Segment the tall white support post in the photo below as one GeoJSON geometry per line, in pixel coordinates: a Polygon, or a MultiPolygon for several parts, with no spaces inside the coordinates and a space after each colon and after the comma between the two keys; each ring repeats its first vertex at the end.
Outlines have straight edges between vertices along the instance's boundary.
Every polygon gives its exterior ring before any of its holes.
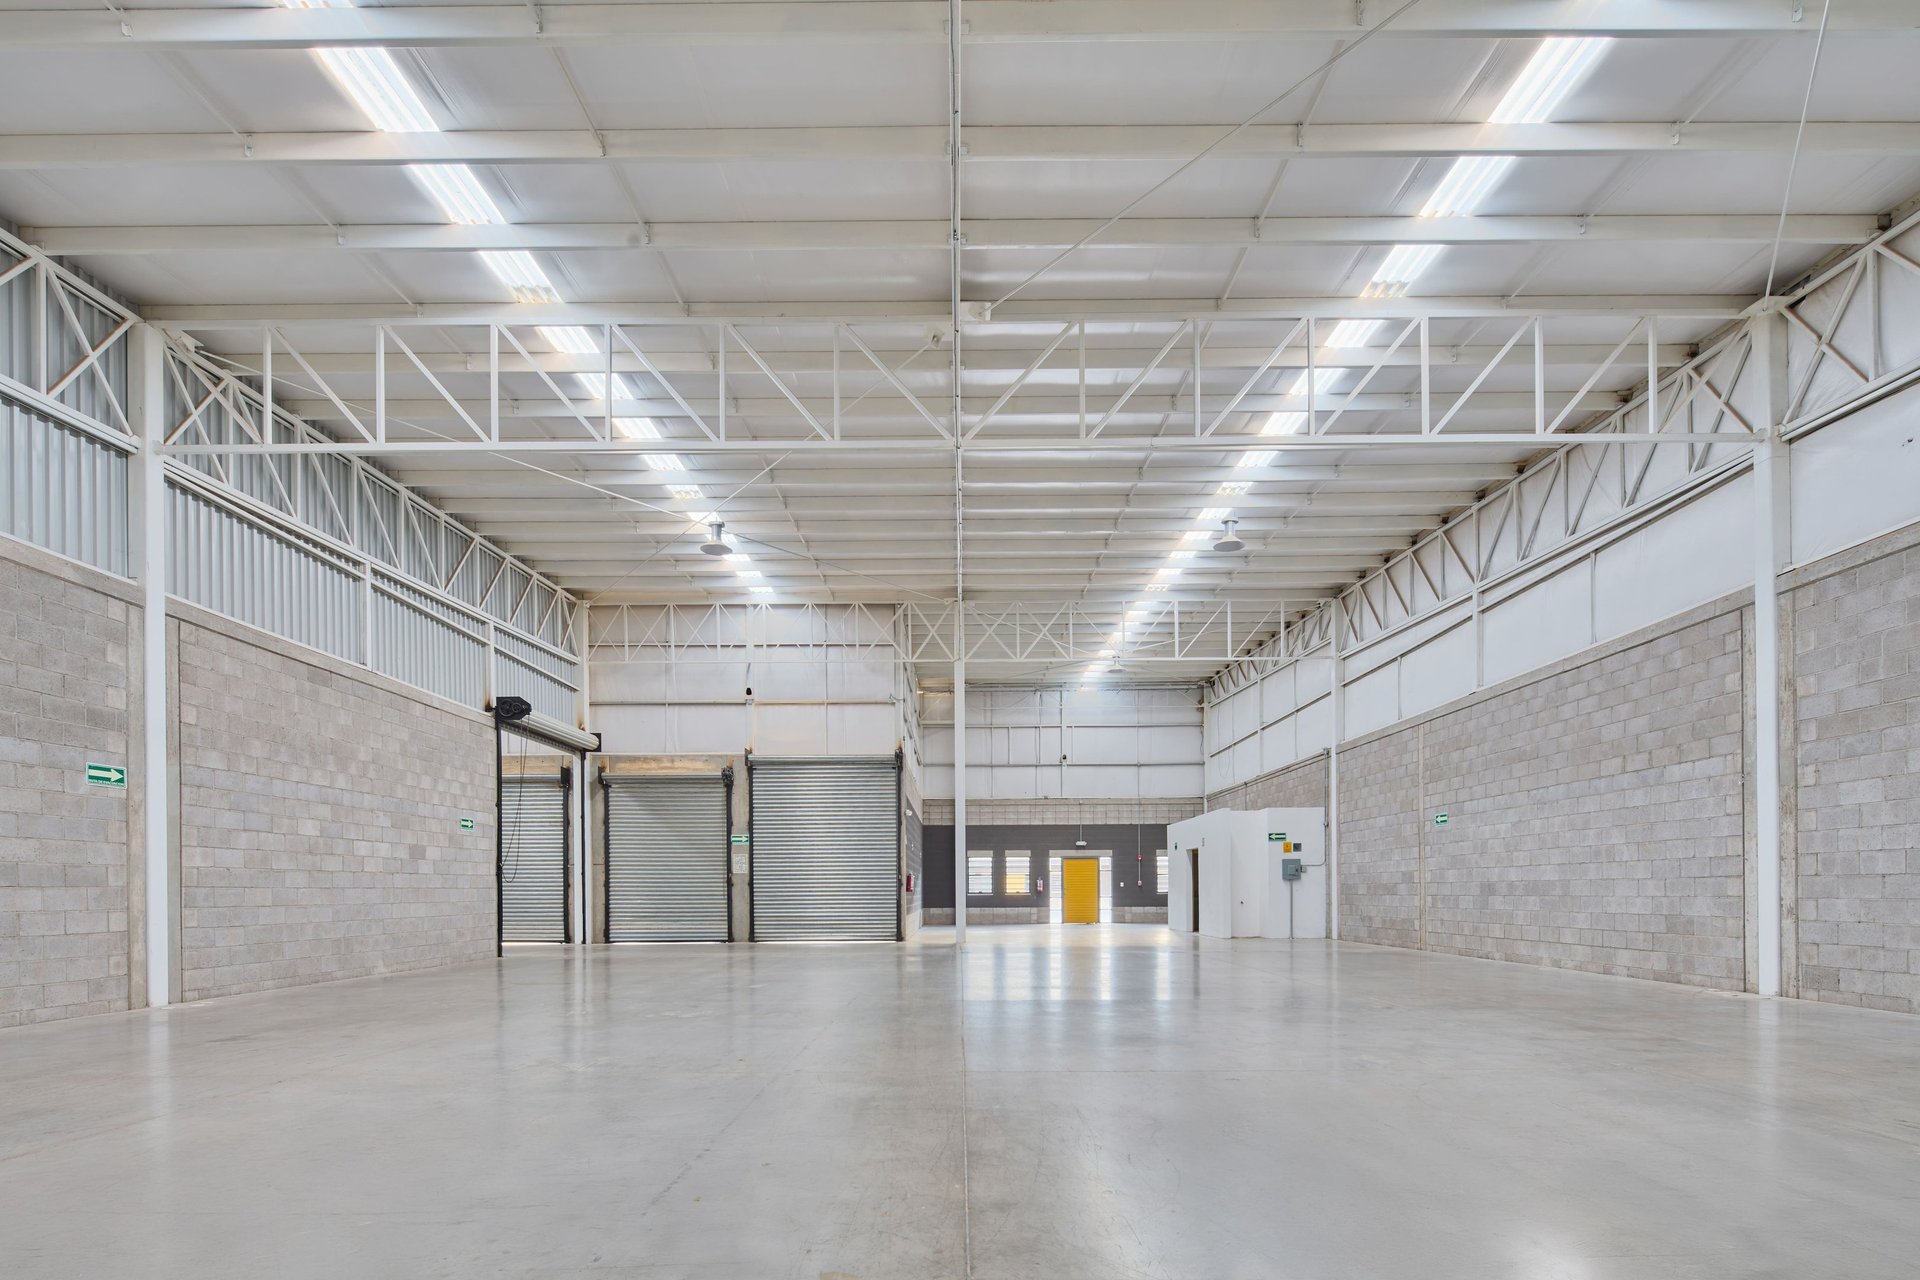
{"type": "Polygon", "coordinates": [[[1791,561],[1788,447],[1780,432],[1788,398],[1785,319],[1779,311],[1770,311],[1754,318],[1753,357],[1759,363],[1766,400],[1762,439],[1756,442],[1754,460],[1754,709],[1755,915],[1756,945],[1754,990],[1765,997],[1782,994],[1783,956],[1782,860],[1788,836],[1783,822],[1788,812],[1784,770],[1790,765],[1782,746],[1786,672],[1783,660],[1783,623],[1778,580],[1791,561]]]}
{"type": "MultiPolygon", "coordinates": [[[[591,944],[592,905],[594,900],[591,788],[587,774],[590,759],[584,753],[581,757],[581,776],[576,783],[580,860],[579,881],[581,888],[576,937],[582,946],[591,944]]],[[[589,668],[588,607],[585,601],[579,601],[574,609],[574,634],[578,673],[575,700],[576,728],[588,730],[591,692],[589,668]]]]}
{"type": "Polygon", "coordinates": [[[1339,773],[1340,751],[1345,726],[1344,703],[1343,610],[1337,598],[1330,603],[1333,611],[1330,621],[1330,740],[1328,766],[1326,858],[1328,863],[1328,937],[1334,941],[1340,938],[1340,891],[1341,883],[1339,773]]]}
{"type": "MultiPolygon", "coordinates": [[[[967,754],[965,661],[957,656],[954,663],[953,690],[954,851],[955,939],[957,945],[965,941],[967,902],[967,754]]],[[[956,644],[964,637],[957,636],[956,644]]]]}
{"type": "Polygon", "coordinates": [[[142,650],[141,759],[142,831],[145,869],[144,922],[147,1003],[151,1007],[165,1007],[178,997],[174,957],[177,889],[172,846],[173,794],[169,745],[169,664],[167,660],[167,584],[166,485],[162,448],[166,436],[164,347],[161,332],[141,322],[129,334],[129,419],[139,436],[139,450],[134,456],[134,560],[142,591],[142,650]]]}

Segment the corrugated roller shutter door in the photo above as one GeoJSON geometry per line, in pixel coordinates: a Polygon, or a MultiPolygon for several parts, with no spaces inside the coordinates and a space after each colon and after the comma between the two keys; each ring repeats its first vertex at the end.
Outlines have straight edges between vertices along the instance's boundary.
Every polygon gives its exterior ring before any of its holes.
{"type": "Polygon", "coordinates": [[[567,786],[558,778],[509,778],[502,782],[501,877],[502,940],[506,942],[565,942],[568,938],[567,918],[568,892],[567,786]]]}
{"type": "Polygon", "coordinates": [[[755,760],[751,767],[752,856],[754,937],[759,940],[891,940],[898,937],[898,767],[893,759],[827,760],[755,760]]]}
{"type": "Polygon", "coordinates": [[[607,777],[607,934],[609,942],[725,941],[729,939],[729,894],[727,869],[729,833],[727,785],[717,776],[670,778],[607,777]]]}

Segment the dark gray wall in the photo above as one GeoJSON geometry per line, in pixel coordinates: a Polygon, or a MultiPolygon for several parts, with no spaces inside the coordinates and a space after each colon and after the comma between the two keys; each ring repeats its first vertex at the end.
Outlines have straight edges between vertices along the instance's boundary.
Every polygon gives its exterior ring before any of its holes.
{"type": "MultiPolygon", "coordinates": [[[[968,895],[969,906],[1031,907],[1046,904],[1055,888],[1047,876],[1047,858],[1053,850],[1073,850],[1077,838],[1085,840],[1088,851],[1112,851],[1114,862],[1114,907],[1145,906],[1165,907],[1166,895],[1152,890],[1155,854],[1166,846],[1167,827],[1163,824],[981,826],[969,824],[968,845],[972,851],[992,850],[995,854],[995,895],[968,895]],[[1044,882],[1044,892],[1013,898],[996,891],[1004,884],[1004,853],[1009,850],[1026,850],[1034,855],[1034,878],[1044,882]]],[[[925,908],[950,910],[954,905],[954,827],[929,825],[924,828],[925,908]]]]}

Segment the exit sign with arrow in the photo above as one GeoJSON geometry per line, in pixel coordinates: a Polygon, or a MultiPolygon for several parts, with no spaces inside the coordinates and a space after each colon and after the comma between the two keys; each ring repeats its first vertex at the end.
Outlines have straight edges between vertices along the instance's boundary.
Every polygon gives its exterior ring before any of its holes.
{"type": "Polygon", "coordinates": [[[90,785],[124,789],[127,785],[127,772],[124,767],[88,762],[85,767],[85,780],[90,785]]]}

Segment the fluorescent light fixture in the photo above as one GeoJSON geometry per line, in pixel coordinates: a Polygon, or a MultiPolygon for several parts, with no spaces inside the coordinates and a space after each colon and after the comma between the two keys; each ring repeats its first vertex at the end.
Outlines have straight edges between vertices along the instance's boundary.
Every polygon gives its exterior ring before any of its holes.
{"type": "Polygon", "coordinates": [[[771,586],[763,585],[756,585],[749,588],[750,593],[758,595],[768,595],[773,594],[775,589],[771,586]]]}
{"type": "MultiPolygon", "coordinates": [[[[1232,513],[1232,509],[1223,507],[1210,507],[1203,509],[1195,516],[1195,520],[1200,523],[1211,524],[1223,519],[1232,513]]],[[[1199,530],[1188,534],[1188,538],[1200,538],[1208,536],[1208,530],[1199,530]]]]}
{"type": "Polygon", "coordinates": [[[552,303],[560,300],[557,292],[544,272],[532,256],[524,251],[482,251],[478,255],[486,267],[513,291],[516,301],[524,303],[552,303]]]}
{"type": "Polygon", "coordinates": [[[495,203],[481,186],[472,171],[465,165],[409,165],[406,170],[438,204],[449,221],[456,224],[471,225],[505,224],[506,220],[495,203]]]}
{"type": "Polygon", "coordinates": [[[1251,450],[1242,454],[1235,464],[1237,469],[1246,469],[1270,466],[1278,456],[1276,450],[1251,450]]]}
{"type": "Polygon", "coordinates": [[[614,418],[613,425],[615,435],[626,440],[659,439],[660,434],[655,423],[650,418],[614,418]]]}
{"type": "Polygon", "coordinates": [[[669,495],[677,499],[700,499],[705,496],[699,485],[685,484],[668,485],[669,495]]]}
{"type": "Polygon", "coordinates": [[[730,563],[745,563],[750,562],[751,557],[747,553],[735,551],[725,555],[724,559],[730,563]]]}
{"type": "MultiPolygon", "coordinates": [[[[1168,554],[1169,561],[1185,561],[1193,558],[1194,552],[1190,550],[1180,550],[1176,549],[1168,554]]],[[[1162,572],[1178,572],[1178,569],[1162,570],[1162,572]]]]}
{"type": "Polygon", "coordinates": [[[1493,123],[1531,124],[1547,122],[1572,89],[1592,70],[1612,42],[1606,37],[1553,37],[1543,41],[1520,75],[1488,118],[1493,123]]]}
{"type": "Polygon", "coordinates": [[[1396,297],[1404,295],[1413,282],[1430,267],[1441,251],[1441,246],[1426,244],[1403,244],[1395,247],[1382,262],[1362,296],[1369,297],[1396,297]]]}
{"type": "MultiPolygon", "coordinates": [[[[1209,540],[1213,535],[1211,530],[1205,529],[1196,529],[1185,532],[1182,536],[1182,542],[1197,543],[1209,540]]],[[[1216,520],[1224,517],[1216,517],[1211,518],[1216,520]]]]}
{"type": "MultiPolygon", "coordinates": [[[[1249,492],[1251,487],[1251,482],[1224,482],[1218,486],[1215,492],[1217,496],[1232,496],[1243,495],[1249,492]]],[[[1207,514],[1203,511],[1203,517],[1207,514]]],[[[1207,509],[1211,511],[1216,509],[1207,509]]]]}
{"type": "Polygon", "coordinates": [[[1383,321],[1346,319],[1339,322],[1330,330],[1324,340],[1325,345],[1332,348],[1354,348],[1367,345],[1382,326],[1383,321]]]}
{"type": "Polygon", "coordinates": [[[539,326],[536,331],[555,349],[564,353],[582,355],[600,353],[601,349],[594,335],[583,326],[571,325],[539,326]]]}
{"type": "Polygon", "coordinates": [[[651,453],[644,456],[648,469],[663,472],[685,472],[689,470],[685,461],[681,456],[669,453],[651,453]]]}
{"type": "Polygon", "coordinates": [[[1144,589],[1150,592],[1165,592],[1168,588],[1169,584],[1164,581],[1149,582],[1144,589]]]}
{"type": "Polygon", "coordinates": [[[1306,424],[1306,413],[1288,411],[1269,414],[1261,427],[1260,434],[1264,436],[1289,435],[1298,434],[1306,424]]]}
{"type": "Polygon", "coordinates": [[[1461,216],[1474,214],[1482,201],[1512,165],[1515,158],[1511,156],[1476,156],[1457,159],[1420,211],[1422,217],[1461,216]]]}
{"type": "Polygon", "coordinates": [[[439,132],[439,127],[387,49],[376,47],[323,47],[313,50],[325,69],[333,76],[375,128],[385,132],[439,132]]]}
{"type": "Polygon", "coordinates": [[[764,579],[764,575],[760,570],[743,568],[735,570],[737,578],[750,581],[759,580],[764,579]]]}
{"type": "Polygon", "coordinates": [[[1176,565],[1170,565],[1157,570],[1154,575],[1155,581],[1166,581],[1179,577],[1183,571],[1183,567],[1176,565]]]}

